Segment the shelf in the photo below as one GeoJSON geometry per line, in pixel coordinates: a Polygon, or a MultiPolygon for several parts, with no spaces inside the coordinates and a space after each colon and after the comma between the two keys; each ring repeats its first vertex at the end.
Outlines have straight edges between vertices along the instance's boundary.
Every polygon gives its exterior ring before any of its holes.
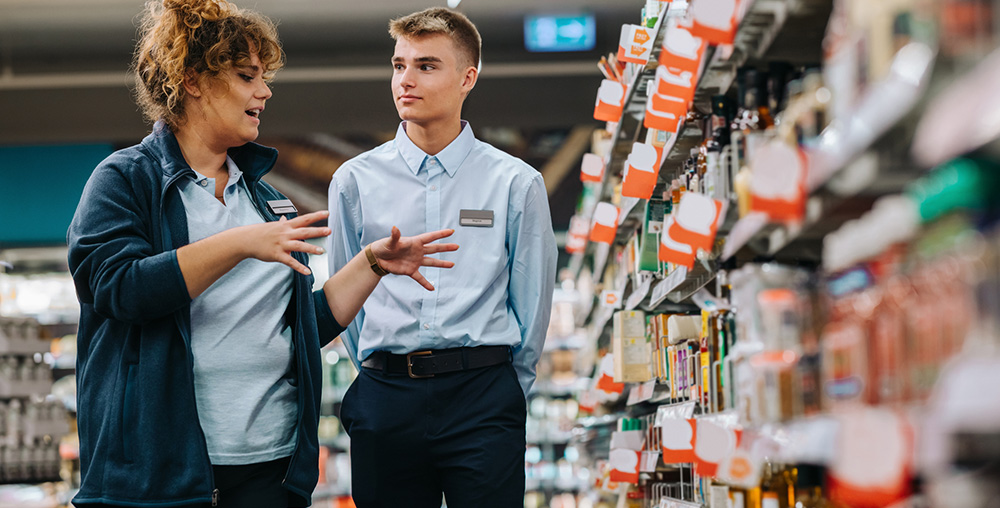
{"type": "Polygon", "coordinates": [[[704,505],[694,502],[668,497],[660,497],[658,503],[654,508],[703,508],[704,505]]]}
{"type": "Polygon", "coordinates": [[[747,247],[760,255],[775,256],[792,244],[804,245],[804,249],[788,253],[818,262],[823,237],[847,221],[858,217],[869,208],[875,196],[901,190],[904,183],[912,179],[912,169],[901,166],[899,161],[906,159],[906,153],[893,153],[893,157],[881,158],[871,151],[895,151],[901,146],[910,146],[912,135],[903,125],[905,120],[920,113],[918,108],[932,73],[934,56],[933,50],[925,45],[913,43],[900,50],[893,63],[893,72],[883,81],[871,87],[860,101],[849,121],[831,124],[821,135],[818,148],[807,154],[808,164],[807,188],[811,195],[807,203],[804,222],[796,224],[772,224],[762,213],[750,213],[736,222],[727,234],[721,258],[725,262],[747,247]]]}
{"type": "Polygon", "coordinates": [[[983,114],[1000,110],[1000,100],[996,93],[996,84],[1000,79],[1000,49],[997,49],[977,65],[972,71],[951,83],[933,99],[919,125],[912,151],[916,161],[927,167],[936,166],[956,157],[995,144],[1000,138],[1000,125],[993,114],[983,114]]]}
{"type": "MultiPolygon", "coordinates": [[[[817,17],[818,6],[825,3],[820,0],[756,0],[740,24],[734,44],[724,48],[709,46],[706,50],[706,63],[697,85],[694,103],[695,110],[708,114],[711,110],[711,96],[728,92],[735,81],[738,69],[751,59],[760,60],[769,58],[768,49],[786,27],[800,21],[807,16],[817,17]]],[[[642,122],[648,95],[648,83],[654,79],[665,30],[665,15],[661,15],[657,25],[653,48],[648,64],[635,74],[628,86],[622,118],[612,134],[612,148],[606,161],[605,175],[600,194],[602,201],[611,197],[611,174],[620,175],[634,142],[638,142],[644,129],[642,122]]],[[[689,157],[690,151],[700,143],[704,136],[699,122],[682,122],[676,135],[671,136],[664,149],[666,153],[660,165],[660,181],[671,181],[679,171],[680,163],[689,157]]],[[[623,198],[622,213],[616,237],[616,242],[622,242],[634,233],[641,223],[642,200],[623,198]]],[[[829,14],[819,9],[821,17],[829,14]]]]}
{"type": "Polygon", "coordinates": [[[609,153],[609,158],[605,162],[605,174],[600,195],[603,199],[610,195],[608,175],[614,170],[619,175],[621,167],[631,151],[633,143],[637,141],[642,125],[647,99],[647,87],[650,79],[654,79],[666,27],[665,21],[672,4],[666,4],[653,28],[654,36],[652,50],[645,66],[637,64],[626,64],[633,72],[632,79],[627,85],[622,116],[612,135],[612,147],[609,153]]]}

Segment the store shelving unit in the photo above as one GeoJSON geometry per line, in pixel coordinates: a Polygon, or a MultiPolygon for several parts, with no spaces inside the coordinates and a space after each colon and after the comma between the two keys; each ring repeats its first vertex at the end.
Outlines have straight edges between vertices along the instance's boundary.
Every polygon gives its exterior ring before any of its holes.
{"type": "MultiPolygon", "coordinates": [[[[728,282],[721,276],[748,262],[778,261],[817,270],[823,257],[824,237],[866,214],[881,197],[902,192],[928,169],[967,152],[1000,155],[1000,129],[989,122],[996,117],[976,112],[975,98],[991,94],[989,87],[1000,75],[1000,49],[952,84],[942,84],[955,78],[953,73],[937,69],[937,48],[914,39],[897,47],[886,77],[867,84],[851,112],[841,112],[806,151],[806,212],[802,222],[773,222],[764,214],[754,211],[739,218],[735,204],[731,202],[711,252],[701,251],[692,269],[676,268],[668,274],[646,272],[631,276],[620,271],[614,280],[602,280],[613,248],[623,246],[642,226],[645,200],[616,196],[614,189],[634,143],[646,138],[642,118],[668,14],[661,14],[650,64],[633,67],[622,120],[614,125],[598,199],[617,203],[620,212],[615,241],[611,246],[589,242],[584,252],[574,254],[576,274],[588,258],[594,261],[592,272],[600,289],[622,292],[622,310],[640,310],[656,314],[690,311],[706,304],[700,296],[715,297],[728,282]],[[928,91],[944,89],[933,98],[928,91]]],[[[694,116],[711,114],[711,96],[730,93],[740,67],[759,67],[775,60],[794,61],[796,40],[809,39],[813,56],[803,63],[819,63],[819,37],[802,29],[830,18],[832,0],[757,0],[747,9],[732,46],[708,48],[693,103],[694,116]]],[[[832,464],[836,459],[836,444],[847,438],[850,418],[828,412],[741,427],[769,445],[771,460],[783,464],[832,464]]],[[[634,395],[626,405],[622,399],[603,408],[607,413],[580,419],[573,440],[598,457],[606,455],[615,425],[623,418],[648,417],[650,413],[673,404],[693,404],[694,421],[734,416],[712,412],[722,404],[671,399],[660,383],[643,392],[645,400],[632,401],[639,385],[626,383],[625,391],[634,395]]],[[[681,165],[704,138],[700,121],[684,122],[667,141],[654,196],[682,172],[681,165]]],[[[606,346],[615,309],[597,304],[587,318],[589,338],[600,347],[606,346]]],[[[690,501],[682,486],[679,495],[660,494],[644,506],[704,506],[690,501]]],[[[903,408],[904,419],[915,427],[927,416],[925,402],[903,408]]],[[[685,465],[658,463],[655,473],[685,471],[685,465]]],[[[643,481],[660,482],[652,471],[643,469],[643,481]]],[[[1000,108],[1000,100],[991,98],[981,107],[1000,108]]],[[[687,8],[676,1],[672,8],[687,8]]]]}

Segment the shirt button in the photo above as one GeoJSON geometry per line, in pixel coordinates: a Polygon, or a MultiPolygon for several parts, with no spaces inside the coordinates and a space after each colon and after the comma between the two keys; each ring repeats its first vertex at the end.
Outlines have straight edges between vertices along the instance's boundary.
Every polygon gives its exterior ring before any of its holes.
{"type": "Polygon", "coordinates": [[[426,322],[423,326],[423,327],[425,330],[429,330],[430,328],[430,324],[426,324],[426,322]]]}
{"type": "Polygon", "coordinates": [[[208,181],[206,180],[202,180],[200,183],[201,186],[203,187],[207,187],[208,183],[208,181]]]}
{"type": "Polygon", "coordinates": [[[430,188],[431,191],[435,191],[437,190],[437,186],[436,185],[432,185],[430,188]]]}

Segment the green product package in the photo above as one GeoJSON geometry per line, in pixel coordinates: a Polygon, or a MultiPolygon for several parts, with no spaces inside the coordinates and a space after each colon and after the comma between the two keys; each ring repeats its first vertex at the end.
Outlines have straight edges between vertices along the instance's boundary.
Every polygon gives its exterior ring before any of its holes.
{"type": "Polygon", "coordinates": [[[638,263],[640,271],[658,272],[662,268],[658,256],[658,248],[665,215],[669,212],[670,203],[659,200],[647,200],[645,206],[645,213],[639,245],[639,258],[638,263]]]}

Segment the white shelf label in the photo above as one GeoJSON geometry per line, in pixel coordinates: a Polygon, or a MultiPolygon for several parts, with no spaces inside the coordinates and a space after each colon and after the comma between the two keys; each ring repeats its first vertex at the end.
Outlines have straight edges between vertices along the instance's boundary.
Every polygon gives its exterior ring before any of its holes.
{"type": "Polygon", "coordinates": [[[650,301],[650,307],[654,306],[658,304],[672,291],[682,283],[686,279],[688,271],[686,267],[681,266],[677,268],[653,288],[650,301]]]}
{"type": "Polygon", "coordinates": [[[752,239],[763,227],[767,222],[767,215],[761,212],[751,212],[737,222],[732,229],[726,239],[722,254],[722,259],[727,259],[731,257],[752,239]]]}
{"type": "Polygon", "coordinates": [[[628,310],[633,310],[638,306],[649,292],[652,281],[652,277],[645,277],[644,280],[639,287],[631,293],[626,302],[625,308],[628,310]]]}
{"type": "Polygon", "coordinates": [[[640,465],[640,472],[651,473],[655,472],[659,461],[659,451],[644,451],[642,453],[640,465]]]}

